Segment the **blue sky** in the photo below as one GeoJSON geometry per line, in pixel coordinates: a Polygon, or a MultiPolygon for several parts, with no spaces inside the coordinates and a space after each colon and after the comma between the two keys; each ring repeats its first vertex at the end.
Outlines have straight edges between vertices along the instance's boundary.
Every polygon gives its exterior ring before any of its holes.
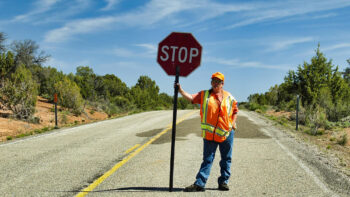
{"type": "Polygon", "coordinates": [[[140,75],[147,75],[156,81],[161,91],[173,95],[174,76],[167,76],[156,61],[158,43],[173,31],[192,33],[203,47],[202,65],[186,78],[181,77],[180,82],[186,91],[193,93],[210,87],[210,75],[218,70],[225,75],[225,89],[231,92],[238,101],[245,101],[250,94],[266,92],[273,85],[281,83],[288,70],[294,70],[305,61],[309,62],[319,42],[323,53],[343,70],[348,66],[346,59],[350,59],[350,0],[320,0],[266,1],[248,0],[244,1],[212,0],[34,0],[30,1],[10,0],[0,0],[0,31],[7,34],[7,45],[16,40],[31,39],[40,45],[40,49],[51,55],[50,59],[45,65],[55,67],[67,74],[76,71],[77,66],[90,66],[97,75],[114,74],[123,80],[130,87],[136,83],[140,75]]]}

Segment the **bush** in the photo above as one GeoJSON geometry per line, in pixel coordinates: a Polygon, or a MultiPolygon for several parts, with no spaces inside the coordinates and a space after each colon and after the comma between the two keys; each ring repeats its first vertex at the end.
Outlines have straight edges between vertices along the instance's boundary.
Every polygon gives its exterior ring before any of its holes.
{"type": "Polygon", "coordinates": [[[113,117],[112,116],[117,114],[117,113],[121,112],[120,108],[114,104],[112,103],[107,104],[109,105],[103,106],[104,110],[108,115],[109,117],[113,117]]]}
{"type": "Polygon", "coordinates": [[[38,93],[37,86],[35,82],[32,78],[31,72],[23,66],[19,66],[16,71],[12,74],[10,78],[5,81],[3,86],[0,90],[0,102],[8,109],[12,111],[17,118],[22,119],[28,119],[34,114],[35,110],[35,106],[38,93]]]}
{"type": "Polygon", "coordinates": [[[133,104],[130,101],[130,100],[124,97],[120,96],[115,96],[117,97],[114,97],[111,101],[114,105],[118,107],[120,111],[128,111],[132,109],[133,108],[133,104]]]}
{"type": "Polygon", "coordinates": [[[72,113],[75,115],[80,115],[83,109],[83,101],[79,88],[76,83],[72,81],[67,77],[66,77],[61,81],[57,82],[54,86],[56,93],[57,91],[58,97],[58,102],[61,106],[66,107],[70,109],[72,109],[72,113]]]}
{"type": "Polygon", "coordinates": [[[340,139],[337,140],[337,144],[344,146],[346,145],[347,141],[347,134],[343,134],[345,135],[342,135],[340,139]]]}
{"type": "Polygon", "coordinates": [[[39,124],[40,122],[40,117],[31,117],[29,120],[30,123],[39,124]]]}
{"type": "Polygon", "coordinates": [[[244,109],[248,109],[249,103],[245,102],[240,102],[238,105],[239,110],[244,109]]]}
{"type": "Polygon", "coordinates": [[[350,116],[349,116],[342,118],[341,121],[344,122],[350,122],[350,116]]]}
{"type": "Polygon", "coordinates": [[[267,107],[266,105],[262,105],[255,103],[248,103],[248,104],[247,108],[252,111],[257,111],[258,113],[265,112],[266,112],[267,108],[267,107]]]}
{"type": "Polygon", "coordinates": [[[313,136],[319,135],[323,135],[324,133],[324,131],[322,130],[318,130],[320,129],[315,130],[315,128],[311,128],[304,131],[304,132],[310,135],[315,135],[313,136]]]}
{"type": "MultiPolygon", "coordinates": [[[[306,121],[306,117],[305,112],[301,111],[299,111],[298,116],[298,123],[301,124],[305,125],[306,121]]],[[[295,121],[296,119],[296,113],[292,113],[290,117],[290,120],[295,121]]]]}
{"type": "Polygon", "coordinates": [[[312,106],[307,108],[306,111],[306,125],[310,127],[311,129],[310,133],[313,135],[317,135],[319,134],[318,129],[321,127],[326,128],[327,122],[327,120],[326,115],[324,111],[320,106],[317,105],[313,107],[312,106]]]}
{"type": "Polygon", "coordinates": [[[61,117],[61,122],[60,120],[61,124],[67,124],[68,120],[68,119],[66,114],[62,114],[61,117]]]}

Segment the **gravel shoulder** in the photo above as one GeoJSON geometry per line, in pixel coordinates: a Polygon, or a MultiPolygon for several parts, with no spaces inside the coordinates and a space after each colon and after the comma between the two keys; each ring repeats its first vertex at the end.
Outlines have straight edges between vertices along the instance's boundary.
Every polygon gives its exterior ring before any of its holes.
{"type": "Polygon", "coordinates": [[[339,164],[338,158],[335,157],[335,155],[330,154],[321,149],[317,146],[306,142],[294,131],[284,128],[281,126],[276,126],[276,123],[255,112],[247,111],[243,112],[249,115],[249,119],[262,126],[261,130],[269,135],[280,143],[284,146],[294,155],[300,160],[307,165],[314,175],[320,178],[320,180],[332,190],[342,195],[346,196],[350,195],[350,176],[345,172],[345,168],[342,168],[339,164]]]}

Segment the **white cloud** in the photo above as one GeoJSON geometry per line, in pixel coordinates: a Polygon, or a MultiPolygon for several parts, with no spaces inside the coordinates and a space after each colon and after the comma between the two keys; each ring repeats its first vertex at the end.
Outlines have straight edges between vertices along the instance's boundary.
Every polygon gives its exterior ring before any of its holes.
{"type": "Polygon", "coordinates": [[[46,34],[45,38],[45,42],[60,42],[65,41],[75,34],[79,34],[92,32],[101,30],[110,27],[108,26],[118,20],[114,17],[100,17],[102,18],[97,18],[78,20],[67,23],[65,26],[51,31],[46,34]]]}
{"type": "Polygon", "coordinates": [[[212,63],[230,66],[234,68],[255,68],[268,69],[287,70],[292,69],[288,66],[282,65],[270,65],[264,64],[260,62],[251,61],[247,62],[241,62],[240,60],[236,59],[227,59],[211,57],[206,57],[208,58],[204,58],[203,61],[208,63],[212,63]]]}
{"type": "MultiPolygon", "coordinates": [[[[153,26],[162,22],[175,27],[184,27],[193,26],[194,24],[199,25],[199,29],[207,28],[208,24],[203,22],[224,15],[226,26],[221,29],[227,29],[274,20],[295,16],[299,16],[310,13],[315,13],[350,6],[350,1],[346,0],[337,0],[331,1],[325,0],[293,1],[270,1],[259,3],[255,2],[247,3],[220,3],[209,0],[179,0],[175,1],[163,0],[152,0],[144,5],[122,14],[83,19],[68,22],[61,27],[48,32],[45,38],[46,42],[62,42],[78,34],[84,34],[92,32],[101,31],[99,29],[128,27],[141,28],[155,28],[153,26]],[[94,23],[97,21],[101,21],[101,23],[94,23]],[[80,25],[82,22],[83,26],[80,25]]],[[[117,1],[110,1],[105,8],[111,7],[117,3],[117,1]]],[[[217,29],[217,23],[213,21],[212,25],[217,29]]],[[[326,16],[322,12],[319,17],[326,16]]]]}
{"type": "Polygon", "coordinates": [[[131,27],[149,27],[161,21],[169,22],[169,18],[183,18],[179,14],[188,10],[191,15],[197,15],[193,20],[198,22],[212,18],[213,18],[226,12],[230,12],[251,9],[250,6],[240,5],[230,5],[215,3],[208,0],[181,0],[177,1],[159,0],[152,0],[142,7],[136,9],[122,15],[115,15],[84,19],[68,22],[62,27],[49,31],[45,37],[45,42],[61,42],[66,40],[77,34],[93,32],[113,26],[119,26],[123,25],[131,27]],[[101,21],[101,23],[94,23],[97,21],[101,21]],[[171,17],[177,14],[176,17],[171,17]],[[84,26],[79,25],[84,23],[84,26]]]}
{"type": "MultiPolygon", "coordinates": [[[[288,17],[298,16],[310,13],[313,13],[330,10],[342,8],[350,6],[350,1],[346,0],[335,0],[331,1],[325,0],[310,0],[306,1],[267,1],[267,3],[264,3],[257,6],[255,10],[247,11],[239,17],[239,21],[225,27],[224,29],[230,29],[239,27],[258,23],[271,20],[276,20],[288,17]]],[[[334,16],[331,14],[325,15],[320,13],[319,18],[325,17],[329,17],[334,16]]],[[[314,18],[318,18],[315,15],[314,18]]]]}
{"type": "Polygon", "coordinates": [[[323,51],[331,51],[344,48],[350,48],[350,43],[341,43],[339,44],[338,44],[330,46],[324,48],[323,51]]]}
{"type": "Polygon", "coordinates": [[[56,4],[62,0],[38,0],[34,3],[34,7],[36,7],[31,11],[25,14],[19,15],[14,18],[14,21],[25,21],[31,20],[29,19],[35,15],[43,13],[48,11],[56,4]]]}
{"type": "Polygon", "coordinates": [[[338,14],[336,13],[329,13],[328,14],[313,16],[312,19],[316,19],[327,18],[338,16],[338,14]]]}
{"type": "Polygon", "coordinates": [[[133,51],[123,48],[115,48],[113,51],[114,54],[120,57],[127,57],[127,58],[131,57],[135,57],[136,55],[133,51]]]}
{"type": "Polygon", "coordinates": [[[112,66],[114,66],[130,69],[139,69],[140,67],[139,68],[140,63],[131,61],[121,61],[113,63],[114,65],[112,66]]]}
{"type": "Polygon", "coordinates": [[[143,48],[147,50],[146,51],[145,54],[149,56],[155,57],[158,49],[157,45],[146,43],[142,44],[137,44],[134,46],[138,46],[143,48]]]}
{"type": "Polygon", "coordinates": [[[27,12],[27,13],[15,16],[12,20],[8,21],[8,23],[15,22],[29,22],[35,25],[48,24],[46,23],[60,22],[65,21],[68,17],[73,16],[79,13],[84,11],[91,6],[91,0],[69,0],[71,1],[63,0],[36,0],[32,5],[33,8],[27,12]]]}
{"type": "Polygon", "coordinates": [[[45,66],[50,66],[58,69],[59,70],[64,70],[72,66],[72,65],[69,64],[69,63],[55,59],[56,58],[51,57],[45,64],[45,66]]]}
{"type": "Polygon", "coordinates": [[[144,44],[135,44],[131,46],[136,46],[139,48],[116,48],[112,50],[114,55],[119,56],[117,57],[132,58],[155,58],[156,56],[157,50],[157,46],[152,44],[146,43],[142,43],[144,44]]]}
{"type": "Polygon", "coordinates": [[[285,40],[281,40],[270,44],[272,46],[266,51],[276,51],[283,50],[289,48],[294,45],[302,43],[314,41],[314,38],[312,37],[304,37],[302,38],[294,38],[290,39],[290,38],[285,40]]]}
{"type": "Polygon", "coordinates": [[[121,0],[105,0],[107,4],[104,8],[101,9],[101,11],[108,11],[114,8],[116,4],[117,5],[120,1],[121,0]]]}

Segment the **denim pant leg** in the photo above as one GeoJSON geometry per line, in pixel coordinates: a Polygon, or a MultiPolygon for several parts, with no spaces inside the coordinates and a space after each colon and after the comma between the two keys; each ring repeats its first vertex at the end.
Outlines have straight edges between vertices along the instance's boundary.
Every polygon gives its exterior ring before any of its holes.
{"type": "Polygon", "coordinates": [[[234,130],[233,129],[227,139],[223,142],[219,144],[219,148],[221,157],[220,165],[221,171],[220,169],[221,175],[218,179],[218,184],[222,184],[225,183],[227,184],[231,174],[231,169],[230,171],[232,157],[233,143],[234,134],[234,130]]]}
{"type": "Polygon", "coordinates": [[[196,177],[196,179],[195,184],[202,187],[205,187],[205,185],[209,176],[210,172],[213,162],[215,155],[216,150],[218,145],[218,143],[204,139],[202,140],[204,141],[203,148],[203,161],[201,165],[200,169],[196,177]]]}

